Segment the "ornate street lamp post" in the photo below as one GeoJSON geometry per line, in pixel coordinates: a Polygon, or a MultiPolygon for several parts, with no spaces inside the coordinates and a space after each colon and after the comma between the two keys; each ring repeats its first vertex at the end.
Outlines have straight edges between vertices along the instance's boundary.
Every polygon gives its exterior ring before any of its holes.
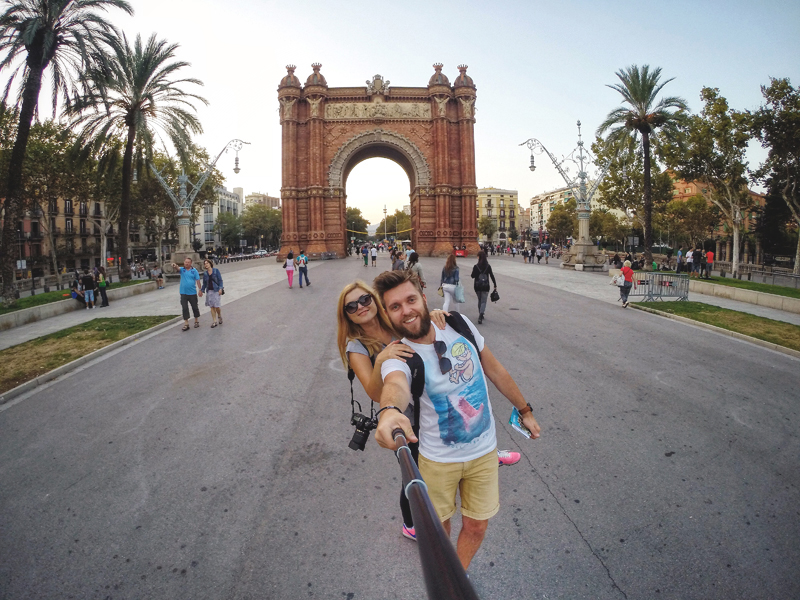
{"type": "Polygon", "coordinates": [[[593,164],[597,167],[595,160],[584,146],[581,135],[581,124],[578,120],[578,143],[576,148],[559,162],[538,139],[532,138],[519,145],[525,145],[531,150],[530,171],[536,170],[534,155],[546,153],[576,199],[579,229],[578,238],[562,262],[562,268],[571,268],[577,270],[604,270],[605,259],[591,239],[589,234],[590,202],[603,178],[608,170],[608,166],[602,167],[592,182],[587,171],[593,164]],[[575,177],[569,177],[569,169],[564,166],[567,161],[572,162],[579,170],[575,177]]]}
{"type": "Polygon", "coordinates": [[[178,198],[152,163],[148,163],[154,175],[172,200],[177,210],[178,238],[178,247],[171,261],[180,265],[188,255],[195,263],[200,259],[191,244],[190,239],[191,210],[194,200],[205,182],[210,175],[220,157],[231,148],[236,152],[236,158],[234,172],[239,173],[238,152],[247,142],[235,138],[228,143],[209,166],[206,172],[202,174],[197,184],[192,184],[183,169],[178,179],[179,187],[178,198]],[[187,184],[193,188],[190,194],[187,189],[187,184]]]}

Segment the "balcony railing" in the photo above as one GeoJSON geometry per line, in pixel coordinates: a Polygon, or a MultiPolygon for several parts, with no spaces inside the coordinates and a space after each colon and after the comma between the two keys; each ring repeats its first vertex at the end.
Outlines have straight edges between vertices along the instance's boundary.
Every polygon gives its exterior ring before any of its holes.
{"type": "Polygon", "coordinates": [[[59,213],[59,209],[57,205],[52,205],[48,207],[48,213],[51,215],[58,215],[59,213]]]}
{"type": "Polygon", "coordinates": [[[68,215],[74,215],[75,213],[74,208],[70,207],[66,207],[64,211],[65,214],[68,215]]]}

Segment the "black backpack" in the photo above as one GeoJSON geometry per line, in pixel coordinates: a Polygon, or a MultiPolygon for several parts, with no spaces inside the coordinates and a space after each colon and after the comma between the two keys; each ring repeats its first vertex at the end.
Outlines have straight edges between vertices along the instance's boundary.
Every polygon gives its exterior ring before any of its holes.
{"type": "Polygon", "coordinates": [[[489,268],[488,267],[483,271],[479,271],[479,274],[475,281],[474,288],[476,292],[482,292],[489,291],[490,289],[489,277],[488,272],[489,268]]]}

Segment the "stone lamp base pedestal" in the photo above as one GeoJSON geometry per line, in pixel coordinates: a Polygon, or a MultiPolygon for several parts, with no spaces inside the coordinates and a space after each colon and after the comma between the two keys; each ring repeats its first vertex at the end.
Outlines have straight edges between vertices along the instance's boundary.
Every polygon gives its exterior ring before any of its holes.
{"type": "Polygon", "coordinates": [[[592,271],[599,272],[608,270],[607,257],[599,252],[598,248],[593,244],[585,242],[576,242],[572,247],[569,254],[563,260],[561,267],[567,269],[573,269],[577,271],[592,271]]]}

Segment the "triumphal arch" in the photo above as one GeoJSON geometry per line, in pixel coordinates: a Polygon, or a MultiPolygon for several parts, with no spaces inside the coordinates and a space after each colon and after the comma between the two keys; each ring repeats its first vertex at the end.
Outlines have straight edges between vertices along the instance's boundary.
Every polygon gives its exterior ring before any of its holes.
{"type": "Polygon", "coordinates": [[[441,256],[452,252],[454,245],[467,247],[471,254],[477,251],[476,196],[474,133],[476,88],[464,65],[458,67],[459,73],[452,85],[437,63],[426,87],[395,87],[378,74],[359,87],[329,87],[316,62],[303,86],[295,74],[296,66],[290,65],[278,88],[282,134],[282,206],[283,228],[281,255],[303,248],[307,254],[344,257],[349,239],[345,217],[347,177],[354,167],[366,158],[381,157],[396,161],[409,177],[412,231],[410,236],[414,249],[423,256],[441,256]]]}

